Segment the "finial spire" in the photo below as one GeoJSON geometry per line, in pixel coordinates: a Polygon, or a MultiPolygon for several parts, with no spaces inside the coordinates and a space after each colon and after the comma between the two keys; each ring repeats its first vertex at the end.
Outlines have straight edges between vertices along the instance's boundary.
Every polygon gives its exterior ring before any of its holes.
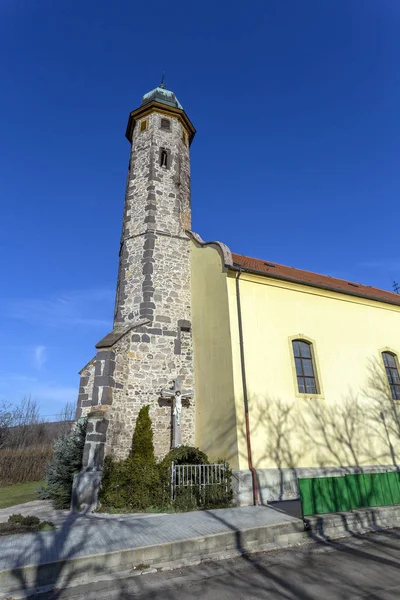
{"type": "Polygon", "coordinates": [[[164,77],[164,73],[163,71],[162,76],[161,82],[159,87],[163,89],[165,88],[164,77]]]}

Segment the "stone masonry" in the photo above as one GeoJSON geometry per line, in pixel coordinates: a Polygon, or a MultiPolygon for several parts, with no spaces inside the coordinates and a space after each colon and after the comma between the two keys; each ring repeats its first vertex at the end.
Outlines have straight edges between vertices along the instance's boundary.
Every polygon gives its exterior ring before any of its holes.
{"type": "MultiPolygon", "coordinates": [[[[77,416],[85,416],[101,409],[107,422],[106,433],[91,439],[87,435],[87,445],[101,444],[102,448],[85,448],[86,456],[96,451],[97,455],[110,454],[121,459],[129,453],[136,418],[141,407],[150,403],[156,456],[161,457],[171,449],[172,423],[172,403],[160,397],[161,389],[171,387],[175,379],[180,378],[186,388],[194,388],[194,374],[191,324],[190,243],[186,231],[191,227],[190,172],[189,144],[194,135],[193,127],[173,94],[161,87],[151,92],[153,98],[131,114],[127,134],[131,144],[120,252],[120,257],[113,330],[97,344],[98,354],[81,372],[81,382],[77,416]]],[[[195,398],[182,402],[182,443],[194,445],[195,398]]]]}

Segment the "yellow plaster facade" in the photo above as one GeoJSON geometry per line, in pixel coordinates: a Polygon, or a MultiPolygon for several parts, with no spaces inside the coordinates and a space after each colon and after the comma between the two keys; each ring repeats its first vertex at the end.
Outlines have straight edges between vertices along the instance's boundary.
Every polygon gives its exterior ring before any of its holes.
{"type": "Polygon", "coordinates": [[[224,458],[228,459],[234,468],[239,468],[236,425],[235,395],[233,381],[233,363],[230,316],[228,310],[228,289],[226,279],[226,274],[222,272],[222,264],[220,255],[216,247],[211,246],[202,248],[193,243],[192,254],[192,312],[193,344],[195,349],[195,371],[196,393],[196,424],[196,445],[200,447],[213,459],[224,458]]]}
{"type": "MultiPolygon", "coordinates": [[[[386,349],[400,356],[400,307],[327,290],[243,272],[239,278],[245,371],[248,395],[251,442],[253,464],[256,469],[278,469],[348,467],[397,464],[400,452],[400,428],[397,414],[398,404],[391,399],[381,354],[386,349]],[[311,342],[319,394],[299,394],[292,348],[292,339],[301,339],[311,342]]],[[[201,245],[194,240],[192,246],[192,302],[197,415],[195,443],[213,458],[227,457],[234,469],[248,470],[248,458],[246,442],[236,283],[237,270],[228,266],[218,245],[201,245]]]]}

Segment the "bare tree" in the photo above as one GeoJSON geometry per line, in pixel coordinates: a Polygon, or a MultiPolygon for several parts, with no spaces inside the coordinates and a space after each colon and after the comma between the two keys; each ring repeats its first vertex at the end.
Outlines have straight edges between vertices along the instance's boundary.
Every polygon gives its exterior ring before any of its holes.
{"type": "Polygon", "coordinates": [[[9,446],[18,449],[40,444],[40,439],[43,435],[43,419],[40,417],[38,403],[29,396],[23,398],[21,402],[13,408],[13,422],[10,431],[10,437],[9,446]]]}
{"type": "Polygon", "coordinates": [[[11,404],[5,401],[1,401],[0,406],[0,449],[4,447],[7,443],[10,428],[13,422],[13,412],[11,404]]]}
{"type": "Polygon", "coordinates": [[[70,432],[74,422],[75,418],[76,406],[74,402],[66,402],[64,406],[56,418],[56,421],[59,422],[59,436],[62,436],[70,432]]]}

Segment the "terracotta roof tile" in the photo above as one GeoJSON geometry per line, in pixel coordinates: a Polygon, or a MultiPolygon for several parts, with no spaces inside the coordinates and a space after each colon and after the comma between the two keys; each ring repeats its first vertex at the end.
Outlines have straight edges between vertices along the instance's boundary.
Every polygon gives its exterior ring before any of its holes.
{"type": "Polygon", "coordinates": [[[232,253],[232,257],[234,266],[242,267],[244,270],[256,272],[263,275],[307,285],[318,287],[343,293],[393,304],[400,305],[400,295],[395,293],[368,286],[307,271],[241,255],[232,253]]]}

